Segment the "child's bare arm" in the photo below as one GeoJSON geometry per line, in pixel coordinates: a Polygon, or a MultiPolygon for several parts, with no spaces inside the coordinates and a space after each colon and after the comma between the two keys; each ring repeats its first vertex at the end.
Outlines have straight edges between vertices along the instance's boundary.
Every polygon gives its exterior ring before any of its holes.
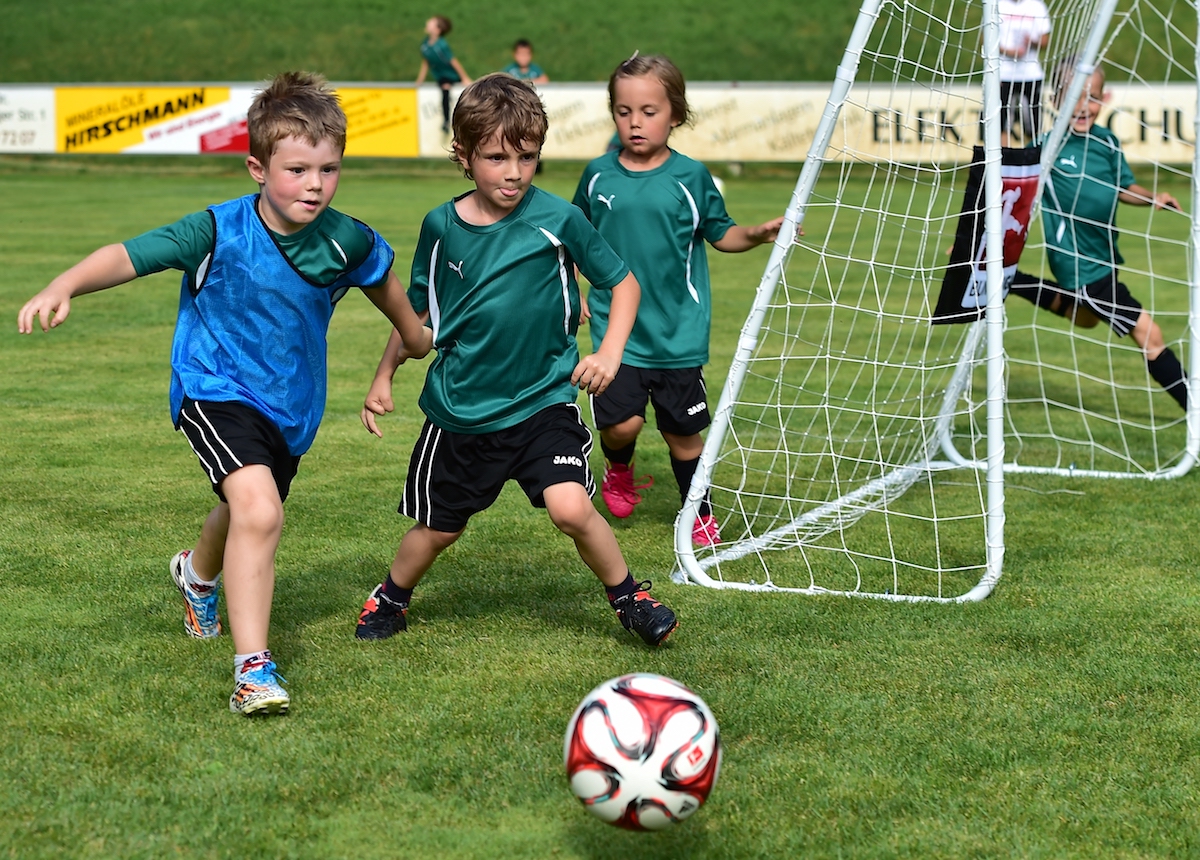
{"type": "Polygon", "coordinates": [[[109,288],[135,279],[138,275],[123,244],[112,244],[99,249],[71,268],[59,275],[22,307],[18,315],[18,332],[32,333],[34,319],[38,318],[42,330],[46,331],[63,323],[70,313],[70,301],[73,297],[109,288]]]}
{"type": "Polygon", "coordinates": [[[607,329],[604,338],[596,352],[581,359],[572,375],[571,380],[573,384],[594,394],[602,393],[612,381],[620,367],[625,346],[635,321],[641,293],[640,286],[632,272],[613,288],[607,329]]]}
{"type": "Polygon", "coordinates": [[[469,75],[466,73],[464,68],[457,58],[452,58],[450,62],[452,66],[459,75],[462,80],[463,85],[469,85],[472,81],[469,75]]]}
{"type": "Polygon", "coordinates": [[[367,289],[363,291],[376,307],[387,316],[403,340],[402,351],[399,359],[401,363],[408,358],[423,358],[432,349],[432,332],[423,324],[422,320],[413,309],[405,291],[394,272],[389,272],[387,280],[381,287],[367,289]]]}
{"type": "Polygon", "coordinates": [[[728,253],[737,253],[746,251],[765,243],[774,242],[783,223],[783,215],[775,219],[753,227],[742,227],[736,225],[730,228],[722,238],[712,244],[716,249],[728,253]]]}
{"type": "Polygon", "coordinates": [[[360,419],[366,429],[374,435],[381,438],[383,434],[376,423],[376,416],[382,416],[395,410],[392,395],[392,382],[394,373],[400,362],[399,356],[403,345],[399,334],[394,328],[391,333],[360,414],[360,419]]]}
{"type": "Polygon", "coordinates": [[[429,67],[427,60],[423,59],[417,76],[414,83],[419,86],[424,82],[427,76],[429,67]]]}
{"type": "Polygon", "coordinates": [[[1181,211],[1182,207],[1174,196],[1166,192],[1155,193],[1141,185],[1134,183],[1119,192],[1119,200],[1124,203],[1145,206],[1152,205],[1159,209],[1168,208],[1181,211]]]}
{"type": "Polygon", "coordinates": [[[413,309],[401,284],[394,274],[389,272],[388,280],[383,287],[363,291],[394,324],[360,414],[360,419],[367,430],[378,437],[383,436],[374,417],[393,412],[392,381],[396,369],[410,357],[421,358],[429,352],[432,346],[432,331],[423,324],[428,314],[418,315],[413,309]]]}

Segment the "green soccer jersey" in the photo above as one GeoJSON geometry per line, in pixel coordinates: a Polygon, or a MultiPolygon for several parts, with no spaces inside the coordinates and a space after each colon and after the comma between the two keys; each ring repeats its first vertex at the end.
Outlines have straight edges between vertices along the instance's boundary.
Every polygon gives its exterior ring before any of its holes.
{"type": "Polygon", "coordinates": [[[512,62],[502,70],[506,73],[521,80],[532,81],[544,75],[543,69],[535,63],[530,63],[527,70],[523,70],[516,62],[512,62]]]}
{"type": "MultiPolygon", "coordinates": [[[[702,366],[708,362],[711,300],[705,241],[718,242],[734,224],[706,167],[673,150],[664,164],[649,171],[630,171],[619,163],[619,150],[594,159],[583,172],[573,201],[614,249],[626,260],[641,286],[641,304],[625,353],[624,363],[644,368],[685,368],[702,366]]],[[[589,295],[593,343],[598,345],[607,329],[609,306],[608,294],[589,295]]]]}
{"type": "Polygon", "coordinates": [[[581,301],[574,271],[576,264],[591,282],[596,295],[606,294],[627,276],[629,269],[576,208],[557,196],[532,187],[515,210],[499,222],[482,227],[460,219],[453,200],[430,212],[423,221],[413,263],[409,298],[417,312],[429,311],[437,356],[430,366],[419,403],[431,423],[456,433],[483,434],[514,426],[550,405],[576,402],[578,391],[569,380],[580,358],[576,341],[581,301]]]}
{"type": "MultiPolygon", "coordinates": [[[[330,284],[343,274],[359,267],[373,248],[371,236],[357,227],[354,219],[336,210],[326,209],[318,218],[295,233],[288,235],[268,231],[281,252],[307,281],[317,284],[330,284]]],[[[188,215],[178,221],[143,234],[124,243],[138,277],[169,269],[179,270],[194,278],[214,248],[215,224],[212,213],[207,210],[188,215]]]]}
{"type": "Polygon", "coordinates": [[[1042,201],[1043,223],[1047,246],[1047,258],[1055,278],[1065,289],[1075,290],[1109,276],[1116,266],[1124,262],[1117,245],[1116,217],[1120,192],[1134,183],[1135,179],[1116,138],[1108,129],[1094,125],[1088,134],[1069,133],[1053,164],[1042,201]]]}
{"type": "Polygon", "coordinates": [[[420,50],[422,56],[428,63],[430,76],[439,83],[448,82],[453,84],[462,80],[451,61],[455,58],[453,52],[445,39],[440,37],[432,43],[427,40],[421,41],[420,50]]]}

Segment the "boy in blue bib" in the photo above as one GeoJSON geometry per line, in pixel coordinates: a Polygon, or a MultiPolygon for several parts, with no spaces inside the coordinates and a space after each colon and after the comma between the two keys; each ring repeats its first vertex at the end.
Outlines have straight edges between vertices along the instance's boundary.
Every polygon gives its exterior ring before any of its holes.
{"type": "Polygon", "coordinates": [[[171,413],[175,426],[185,434],[220,501],[205,519],[196,547],[178,552],[169,565],[172,577],[184,600],[184,630],[200,639],[219,636],[218,589],[224,572],[228,618],[235,646],[235,688],[229,708],[245,715],[287,712],[290,702],[267,643],[274,584],[274,561],[283,522],[283,504],[301,457],[312,444],[324,409],[326,388],[326,333],[335,305],[351,287],[359,287],[396,327],[405,347],[402,358],[427,354],[432,342],[391,268],[395,254],[378,232],[329,207],[338,185],[346,135],[346,117],[325,79],[305,73],[284,73],[256,96],[248,114],[250,152],[246,165],[260,192],[219,204],[121,244],[103,247],[60,275],[22,307],[18,317],[19,332],[30,333],[36,318],[44,331],[67,320],[71,299],[170,268],[184,272],[172,352],[171,413]]]}

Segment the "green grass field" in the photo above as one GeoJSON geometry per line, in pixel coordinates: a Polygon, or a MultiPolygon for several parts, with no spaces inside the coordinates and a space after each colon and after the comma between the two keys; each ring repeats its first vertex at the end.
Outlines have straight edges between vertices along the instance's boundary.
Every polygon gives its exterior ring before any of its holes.
{"type": "MultiPolygon", "coordinates": [[[[213,498],[184,440],[172,431],[167,413],[168,355],[179,284],[170,273],[75,301],[69,323],[47,335],[17,336],[14,314],[26,298],[85,253],[253,188],[236,159],[0,159],[7,214],[0,237],[0,306],[9,322],[0,332],[0,654],[0,857],[118,857],[777,858],[1186,857],[1199,851],[1194,523],[1200,500],[1196,476],[1169,483],[1013,480],[1008,487],[1006,575],[991,600],[964,607],[899,606],[835,599],[727,594],[672,585],[671,525],[677,501],[663,443],[646,435],[638,464],[660,480],[633,518],[614,525],[632,568],[678,611],[683,625],[665,648],[649,652],[620,628],[569,542],[512,486],[439,561],[420,587],[406,636],[370,645],[352,638],[362,597],[382,576],[406,523],[394,513],[420,416],[414,405],[424,369],[408,366],[398,375],[397,410],[380,442],[364,432],[356,416],[388,328],[361,295],[346,298],[330,329],[330,395],[324,426],[293,487],[279,559],[272,645],[294,699],[289,718],[251,722],[228,713],[231,643],[188,640],[166,560],[191,542],[213,498]],[[705,697],[720,722],[727,756],[711,802],[683,827],[653,836],[616,831],[589,817],[569,793],[561,765],[563,729],[578,700],[600,680],[637,670],[678,677],[705,697]]],[[[402,275],[423,213],[466,187],[449,165],[349,162],[336,205],[374,225],[397,246],[402,275]]],[[[735,256],[710,253],[718,310],[709,380],[722,379],[766,251],[735,256]]],[[[730,212],[742,223],[766,219],[784,206],[795,173],[764,168],[726,181],[730,212]]],[[[542,186],[571,193],[580,165],[549,164],[542,186]]]]}
{"type": "Polygon", "coordinates": [[[313,69],[336,81],[412,81],[418,71],[424,23],[433,14],[444,14],[455,23],[448,40],[471,76],[501,69],[511,61],[511,44],[519,37],[533,41],[537,62],[557,81],[606,80],[615,65],[635,51],[669,53],[692,80],[831,80],[858,8],[851,4],[816,4],[811,6],[768,0],[749,14],[744,9],[691,0],[651,6],[632,0],[587,4],[559,0],[485,8],[465,0],[430,3],[335,0],[295,0],[286,7],[252,6],[230,0],[214,0],[190,9],[151,0],[119,0],[102,4],[79,0],[37,4],[19,0],[0,0],[0,82],[259,80],[289,68],[313,69]],[[86,47],[78,28],[86,21],[86,47]]]}
{"type": "MultiPolygon", "coordinates": [[[[449,15],[455,26],[448,39],[470,75],[501,69],[511,60],[511,43],[522,36],[534,42],[537,61],[555,81],[601,81],[634,50],[671,55],[689,81],[832,81],[858,12],[858,3],[796,3],[785,0],[763,0],[752,8],[693,0],[648,5],[637,0],[612,0],[597,4],[557,0],[483,8],[469,0],[445,0],[437,4],[372,0],[294,0],[285,7],[216,0],[189,8],[157,0],[55,0],[49,3],[0,0],[0,83],[37,82],[244,81],[264,80],[286,69],[301,68],[322,72],[333,81],[412,81],[417,73],[424,22],[433,14],[449,15]]],[[[1164,26],[1152,8],[1141,8],[1137,17],[1161,46],[1177,42],[1173,53],[1184,61],[1170,72],[1172,80],[1190,79],[1187,48],[1177,31],[1164,26]]],[[[1164,56],[1118,38],[1108,55],[1118,63],[1128,63],[1135,54],[1147,80],[1162,76],[1171,65],[1164,56]]],[[[884,41],[891,50],[922,43],[923,15],[910,19],[916,33],[891,32],[884,41]]],[[[1160,1],[1182,33],[1195,32],[1195,10],[1160,1]]],[[[948,6],[947,0],[932,0],[917,7],[937,18],[948,6]]],[[[977,21],[979,10],[968,6],[967,22],[977,21]]]]}

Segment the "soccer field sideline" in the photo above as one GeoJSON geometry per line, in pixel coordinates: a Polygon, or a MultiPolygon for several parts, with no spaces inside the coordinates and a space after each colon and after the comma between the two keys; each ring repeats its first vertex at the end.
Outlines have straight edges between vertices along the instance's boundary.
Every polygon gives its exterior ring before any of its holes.
{"type": "MultiPolygon", "coordinates": [[[[296,702],[295,713],[279,723],[248,723],[224,712],[230,644],[187,641],[165,561],[191,540],[211,497],[166,413],[167,356],[179,282],[174,274],[77,300],[64,328],[20,339],[11,320],[23,300],[82,254],[249,189],[236,163],[186,166],[107,160],[0,163],[14,217],[0,240],[0,295],[11,319],[0,344],[4,364],[0,568],[4,699],[0,843],[13,856],[392,856],[399,851],[451,857],[687,857],[1186,856],[1197,828],[1192,525],[1200,505],[1194,476],[1159,485],[1024,479],[1009,486],[1007,571],[994,598],[977,607],[886,607],[851,601],[719,594],[667,583],[675,499],[664,445],[651,435],[639,446],[639,465],[664,479],[617,535],[639,576],[653,578],[684,621],[669,647],[650,653],[618,627],[569,544],[512,488],[437,565],[419,590],[410,634],[376,648],[352,641],[353,618],[406,524],[393,512],[419,417],[414,404],[424,371],[408,366],[397,376],[397,411],[379,442],[364,433],[356,415],[388,327],[357,295],[336,313],[330,335],[330,395],[324,427],[296,482],[280,552],[274,647],[296,702]],[[720,722],[727,755],[712,801],[684,826],[656,837],[615,832],[580,811],[561,772],[562,732],[577,701],[599,681],[636,669],[675,676],[704,696],[720,722]]],[[[352,162],[335,205],[375,225],[396,246],[402,281],[422,213],[466,188],[448,165],[422,176],[383,168],[357,176],[352,162]]],[[[710,387],[721,378],[766,254],[710,255],[717,294],[710,387]]],[[[730,211],[740,223],[770,217],[787,199],[790,177],[727,180],[730,211]]],[[[543,185],[569,197],[576,175],[551,165],[543,185]]]]}

